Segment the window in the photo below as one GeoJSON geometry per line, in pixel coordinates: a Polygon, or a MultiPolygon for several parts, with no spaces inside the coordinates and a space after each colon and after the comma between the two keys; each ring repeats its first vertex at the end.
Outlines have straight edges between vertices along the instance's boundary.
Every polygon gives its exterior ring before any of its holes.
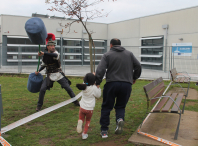
{"type": "MultiPolygon", "coordinates": [[[[95,48],[96,47],[104,47],[104,44],[105,42],[94,41],[95,48]]],[[[85,41],[85,46],[89,46],[89,41],[85,41]]]]}
{"type": "Polygon", "coordinates": [[[63,46],[82,46],[82,41],[80,40],[63,40],[63,46]]]}
{"type": "Polygon", "coordinates": [[[65,53],[81,53],[81,48],[65,48],[65,53]]]}
{"type": "Polygon", "coordinates": [[[28,39],[30,38],[7,38],[7,44],[34,44],[28,39]]]}
{"type": "Polygon", "coordinates": [[[141,60],[142,68],[147,69],[162,70],[163,68],[163,37],[161,36],[157,37],[149,37],[141,38],[141,56],[140,54],[141,60]]]}

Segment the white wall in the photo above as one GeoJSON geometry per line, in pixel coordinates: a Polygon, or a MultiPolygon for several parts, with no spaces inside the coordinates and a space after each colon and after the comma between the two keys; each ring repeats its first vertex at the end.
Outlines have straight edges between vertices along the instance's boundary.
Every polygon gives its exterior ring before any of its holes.
{"type": "MultiPolygon", "coordinates": [[[[67,20],[55,19],[42,18],[48,33],[54,33],[56,37],[60,37],[61,35],[61,33],[56,31],[57,28],[63,28],[64,31],[62,35],[64,36],[62,37],[75,38],[82,38],[82,31],[83,29],[81,23],[73,23],[70,30],[70,33],[68,33],[68,28],[61,27],[59,23],[62,23],[63,26],[69,22],[73,22],[70,20],[71,21],[67,20]]],[[[26,21],[32,17],[14,16],[6,15],[2,15],[2,35],[12,35],[27,36],[27,35],[24,28],[25,26],[26,21]],[[5,33],[8,31],[9,31],[9,33],[5,33]]],[[[93,37],[95,39],[107,39],[107,24],[95,23],[89,23],[88,28],[94,32],[93,37]]]]}
{"type": "Polygon", "coordinates": [[[126,46],[135,46],[139,45],[139,42],[136,41],[137,37],[139,39],[140,34],[139,33],[140,27],[139,23],[139,19],[134,19],[132,20],[125,21],[109,24],[108,27],[108,40],[111,40],[113,38],[119,38],[125,47],[126,46]],[[135,41],[130,41],[130,40],[134,40],[135,41]]]}
{"type": "MultiPolygon", "coordinates": [[[[107,24],[98,23],[94,23],[88,22],[87,25],[88,31],[91,32],[92,32],[92,38],[95,39],[101,39],[105,40],[103,39],[107,40],[107,34],[108,36],[107,28],[107,24]]],[[[88,39],[88,35],[87,34],[83,34],[83,38],[84,38],[88,39]]],[[[83,29],[85,32],[84,26],[83,29]]]]}
{"type": "MultiPolygon", "coordinates": [[[[180,40],[177,38],[185,36],[184,41],[191,39],[192,38],[188,38],[189,36],[194,34],[198,33],[198,20],[197,16],[198,12],[198,7],[193,7],[195,8],[191,8],[177,11],[166,13],[149,16],[140,18],[140,36],[143,37],[150,36],[154,36],[165,35],[165,29],[162,28],[162,25],[167,24],[169,25],[168,34],[168,46],[171,46],[173,42],[172,41],[173,38],[177,39],[178,42],[180,40]],[[190,34],[190,35],[186,35],[186,34],[190,34]],[[170,39],[171,37],[171,41],[170,39]]],[[[193,45],[198,46],[198,42],[197,41],[193,43],[193,45]]]]}
{"type": "Polygon", "coordinates": [[[139,46],[141,45],[141,41],[139,40],[140,36],[140,31],[139,19],[132,19],[134,20],[130,20],[114,23],[108,25],[108,40],[107,44],[109,47],[110,41],[113,38],[117,38],[121,40],[121,44],[123,47],[124,45],[126,49],[132,52],[137,56],[139,56],[139,48],[133,46],[139,46]],[[126,47],[129,46],[131,47],[126,47]]]}
{"type": "MultiPolygon", "coordinates": [[[[141,53],[140,48],[136,46],[141,46],[140,37],[161,36],[165,36],[165,29],[162,28],[162,25],[167,24],[169,25],[168,34],[168,40],[167,45],[172,47],[172,43],[191,43],[195,46],[198,46],[198,7],[191,8],[180,10],[164,13],[133,19],[125,21],[108,24],[96,23],[90,23],[92,22],[87,23],[88,29],[93,31],[93,39],[103,39],[108,40],[107,44],[109,45],[110,40],[113,38],[118,38],[122,41],[122,46],[125,46],[127,50],[132,51],[137,58],[141,53]],[[180,41],[179,38],[183,38],[183,41],[180,41]]],[[[31,17],[13,16],[5,15],[1,15],[2,35],[16,35],[27,36],[24,27],[26,21],[31,17]],[[9,31],[9,33],[5,32],[9,31]]],[[[87,39],[89,35],[81,33],[84,29],[80,23],[74,23],[71,28],[70,33],[66,33],[66,30],[64,29],[63,37],[74,38],[83,38],[87,39]]],[[[53,19],[43,18],[46,27],[48,32],[55,33],[56,37],[60,37],[60,32],[56,32],[56,28],[60,28],[59,23],[65,24],[70,21],[58,19],[53,19]]],[[[192,65],[187,69],[192,70],[196,67],[196,62],[190,62],[186,62],[192,65]]],[[[193,47],[192,53],[198,55],[198,49],[195,47],[193,47]]],[[[186,63],[180,61],[174,63],[178,65],[178,68],[180,68],[179,63],[181,66],[186,63]]],[[[193,59],[197,61],[194,54],[194,56],[189,57],[186,59],[193,59]]],[[[169,64],[169,58],[166,58],[167,62],[166,63],[167,68],[169,64]]]]}
{"type": "Polygon", "coordinates": [[[108,25],[108,40],[112,39],[113,38],[118,38],[122,40],[124,47],[126,44],[126,46],[130,45],[132,46],[141,45],[141,41],[136,41],[142,37],[159,36],[165,35],[165,29],[162,28],[162,25],[167,24],[169,25],[168,34],[168,46],[171,46],[175,41],[179,41],[179,39],[177,38],[183,37],[183,38],[185,42],[194,41],[192,46],[198,46],[198,40],[197,42],[195,38],[193,40],[194,34],[198,34],[198,7],[192,7],[194,8],[190,8],[171,12],[153,15],[139,18],[120,22],[109,24],[108,25]]]}
{"type": "MultiPolygon", "coordinates": [[[[122,42],[122,46],[141,46],[141,42],[139,39],[142,37],[161,36],[165,36],[166,30],[162,28],[162,25],[169,24],[167,46],[172,46],[172,43],[192,43],[193,47],[192,52],[193,55],[189,57],[181,57],[175,61],[176,67],[180,70],[184,69],[190,72],[197,72],[196,69],[198,69],[197,57],[198,53],[198,48],[197,50],[198,42],[198,7],[191,8],[175,11],[159,14],[148,16],[130,20],[114,23],[108,25],[108,44],[111,38],[119,38],[122,42]],[[179,40],[179,38],[183,38],[183,41],[179,40]]],[[[140,49],[136,47],[125,47],[129,50],[132,51],[137,58],[138,58],[141,53],[140,49]]],[[[166,66],[166,70],[170,69],[169,68],[169,56],[168,52],[170,47],[165,51],[167,51],[166,66]]],[[[164,66],[165,64],[165,56],[164,58],[164,66]]],[[[164,46],[165,44],[165,37],[164,39],[164,46]]]]}

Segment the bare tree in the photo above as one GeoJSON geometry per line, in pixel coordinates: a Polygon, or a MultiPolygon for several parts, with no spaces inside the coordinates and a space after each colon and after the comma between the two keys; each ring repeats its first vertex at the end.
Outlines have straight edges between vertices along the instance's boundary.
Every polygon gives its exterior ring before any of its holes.
{"type": "MultiPolygon", "coordinates": [[[[64,14],[68,17],[70,17],[70,21],[72,19],[74,20],[64,25],[61,23],[60,24],[61,26],[67,28],[68,28],[68,33],[70,32],[70,28],[73,23],[81,23],[86,31],[88,35],[89,41],[89,45],[90,63],[90,69],[93,74],[93,65],[92,50],[92,46],[95,48],[95,46],[93,42],[92,35],[93,31],[92,30],[88,30],[87,25],[87,21],[102,17],[107,17],[109,13],[108,12],[104,12],[104,9],[97,9],[95,6],[105,1],[103,0],[46,0],[47,3],[52,4],[54,5],[50,8],[47,10],[60,12],[64,14]]],[[[94,50],[94,73],[95,71],[95,49],[94,50]]],[[[112,0],[113,2],[117,0],[112,0]]],[[[74,31],[75,33],[75,30],[74,31]]]]}

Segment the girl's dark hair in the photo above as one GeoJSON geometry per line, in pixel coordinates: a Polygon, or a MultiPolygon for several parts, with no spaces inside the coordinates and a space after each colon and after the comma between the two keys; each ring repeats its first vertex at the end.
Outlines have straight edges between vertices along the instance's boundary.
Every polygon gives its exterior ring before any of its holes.
{"type": "Polygon", "coordinates": [[[91,73],[87,73],[84,78],[83,81],[84,79],[84,84],[76,84],[76,87],[80,90],[85,90],[87,86],[90,86],[95,84],[95,75],[91,73]]]}
{"type": "Polygon", "coordinates": [[[76,87],[80,90],[85,90],[87,86],[86,84],[76,84],[76,87]]]}

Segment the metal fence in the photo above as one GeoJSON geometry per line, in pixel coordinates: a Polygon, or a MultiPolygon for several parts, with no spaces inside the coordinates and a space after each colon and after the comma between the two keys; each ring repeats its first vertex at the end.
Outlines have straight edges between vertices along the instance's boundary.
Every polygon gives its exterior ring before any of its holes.
{"type": "MultiPolygon", "coordinates": [[[[0,86],[0,134],[1,134],[1,118],[3,114],[3,106],[2,101],[1,88],[1,83],[0,86]]],[[[0,135],[0,136],[1,136],[1,135],[0,135]]]]}
{"type": "MultiPolygon", "coordinates": [[[[172,46],[164,47],[157,47],[152,48],[152,47],[148,48],[140,46],[123,46],[128,50],[132,52],[137,59],[141,62],[142,66],[142,71],[141,78],[150,79],[155,79],[159,77],[163,77],[165,79],[170,79],[169,70],[175,67],[179,73],[180,72],[186,71],[190,74],[194,74],[194,81],[198,76],[198,47],[192,47],[192,53],[183,54],[176,51],[172,50],[172,46]]],[[[29,74],[37,70],[38,57],[37,52],[38,54],[38,49],[32,48],[27,49],[24,53],[24,47],[16,47],[12,48],[4,47],[0,47],[0,73],[25,73],[29,74]]],[[[70,75],[83,76],[88,72],[90,72],[89,62],[84,61],[89,59],[85,54],[89,52],[84,52],[81,54],[74,54],[69,58],[65,57],[65,55],[61,55],[62,68],[66,75],[70,75]]],[[[61,54],[66,54],[67,49],[63,48],[62,50],[60,49],[57,51],[61,54]]],[[[104,52],[100,52],[100,56],[96,56],[97,63],[99,62],[101,57],[104,52]]],[[[44,51],[45,47],[41,47],[41,51],[44,51]]],[[[41,73],[45,73],[43,70],[41,73]]],[[[96,67],[97,69],[97,64],[96,67]]]]}

